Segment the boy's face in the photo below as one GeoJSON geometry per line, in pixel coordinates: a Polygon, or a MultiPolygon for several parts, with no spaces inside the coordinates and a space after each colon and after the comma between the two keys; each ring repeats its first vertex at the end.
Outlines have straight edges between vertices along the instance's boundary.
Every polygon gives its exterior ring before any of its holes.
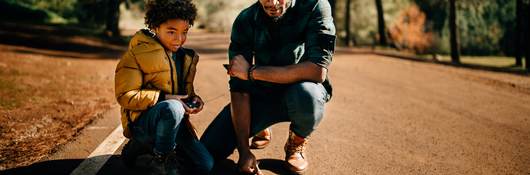
{"type": "Polygon", "coordinates": [[[188,21],[179,19],[171,19],[163,23],[157,28],[155,30],[156,34],[164,47],[169,50],[173,52],[176,52],[185,42],[187,38],[187,34],[190,27],[188,21]]]}

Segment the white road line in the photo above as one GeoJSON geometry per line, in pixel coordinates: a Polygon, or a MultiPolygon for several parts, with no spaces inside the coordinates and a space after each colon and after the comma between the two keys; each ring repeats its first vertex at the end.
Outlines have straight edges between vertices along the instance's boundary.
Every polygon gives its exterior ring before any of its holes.
{"type": "Polygon", "coordinates": [[[122,134],[123,128],[119,124],[118,127],[95,149],[76,169],[72,171],[70,175],[96,175],[97,173],[102,167],[106,162],[121,145],[126,139],[122,134]]]}

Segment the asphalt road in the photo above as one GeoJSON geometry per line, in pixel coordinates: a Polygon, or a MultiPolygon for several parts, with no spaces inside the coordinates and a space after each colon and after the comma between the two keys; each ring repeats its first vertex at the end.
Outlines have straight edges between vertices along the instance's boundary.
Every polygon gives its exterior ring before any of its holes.
{"type": "MultiPolygon", "coordinates": [[[[523,174],[530,175],[530,78],[516,75],[479,71],[368,54],[343,51],[337,52],[329,72],[334,86],[334,97],[327,105],[324,119],[316,132],[312,135],[307,152],[310,164],[307,174],[523,174]]],[[[201,134],[221,108],[229,102],[227,77],[222,66],[226,61],[227,35],[219,34],[193,33],[188,39],[188,47],[195,48],[201,56],[196,83],[197,92],[206,102],[206,106],[200,114],[193,116],[192,120],[201,134]]],[[[17,169],[17,173],[29,172],[67,174],[79,165],[119,124],[119,115],[116,106],[85,129],[81,133],[75,141],[64,146],[61,150],[44,161],[17,169]]],[[[283,167],[283,148],[288,132],[288,123],[273,125],[273,143],[264,149],[254,151],[266,174],[283,174],[287,172],[283,167]]],[[[111,154],[106,164],[100,169],[98,174],[130,173],[135,174],[146,173],[140,170],[127,170],[119,160],[120,149],[111,154]]],[[[237,158],[235,154],[216,168],[215,174],[233,174],[237,158]]]]}

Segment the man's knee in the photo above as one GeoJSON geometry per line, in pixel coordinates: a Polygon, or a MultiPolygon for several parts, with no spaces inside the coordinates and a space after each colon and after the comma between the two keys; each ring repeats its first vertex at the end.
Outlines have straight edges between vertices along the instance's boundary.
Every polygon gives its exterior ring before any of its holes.
{"type": "Polygon", "coordinates": [[[326,93],[324,89],[321,84],[310,82],[304,82],[291,85],[286,92],[286,104],[291,108],[296,108],[288,110],[296,110],[303,113],[311,113],[320,112],[321,108],[323,108],[325,101],[326,93]]]}
{"type": "Polygon", "coordinates": [[[309,136],[312,131],[314,131],[322,119],[323,117],[326,94],[325,90],[322,85],[310,82],[303,82],[291,86],[288,90],[286,94],[286,102],[288,110],[288,114],[290,119],[292,123],[291,129],[298,135],[304,137],[309,136]]]}
{"type": "Polygon", "coordinates": [[[197,165],[196,166],[196,173],[201,174],[210,174],[213,169],[214,165],[214,161],[215,162],[213,158],[209,158],[209,159],[203,161],[201,164],[197,165]]]}

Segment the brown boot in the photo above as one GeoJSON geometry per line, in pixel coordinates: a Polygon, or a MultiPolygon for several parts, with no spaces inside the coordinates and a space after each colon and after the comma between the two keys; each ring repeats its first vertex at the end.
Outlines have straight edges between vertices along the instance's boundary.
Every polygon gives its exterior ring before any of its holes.
{"type": "Polygon", "coordinates": [[[272,132],[270,128],[266,128],[257,134],[252,138],[251,145],[250,147],[253,149],[262,149],[264,148],[271,142],[272,132]]]}
{"type": "Polygon", "coordinates": [[[289,137],[286,144],[285,145],[284,149],[286,153],[285,161],[286,161],[288,169],[292,172],[298,174],[302,174],[307,170],[308,164],[306,156],[304,152],[305,150],[305,146],[307,143],[308,139],[295,135],[291,130],[289,133],[289,137]]]}

